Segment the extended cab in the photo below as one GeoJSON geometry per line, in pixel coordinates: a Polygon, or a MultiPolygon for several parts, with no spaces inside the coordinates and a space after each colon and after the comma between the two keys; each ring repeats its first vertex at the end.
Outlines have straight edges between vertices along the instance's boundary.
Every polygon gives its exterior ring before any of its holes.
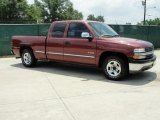
{"type": "Polygon", "coordinates": [[[51,24],[47,36],[12,36],[12,50],[16,57],[17,58],[21,58],[23,65],[27,67],[31,67],[35,65],[38,60],[42,60],[57,61],[75,63],[90,65],[101,67],[107,78],[113,80],[118,80],[127,76],[131,72],[138,72],[146,70],[153,67],[156,57],[154,54],[154,47],[151,43],[144,41],[135,39],[120,37],[114,30],[104,23],[97,22],[91,21],[56,21],[51,24]]]}

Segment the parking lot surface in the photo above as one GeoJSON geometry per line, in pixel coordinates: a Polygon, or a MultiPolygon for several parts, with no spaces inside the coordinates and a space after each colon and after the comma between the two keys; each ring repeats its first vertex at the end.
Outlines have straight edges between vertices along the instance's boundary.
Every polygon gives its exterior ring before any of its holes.
{"type": "Polygon", "coordinates": [[[21,59],[9,58],[0,58],[0,120],[160,120],[160,54],[160,50],[154,52],[157,56],[157,61],[155,66],[151,69],[145,72],[137,74],[132,74],[126,79],[122,81],[112,81],[105,79],[101,71],[95,68],[58,63],[50,62],[41,62],[34,68],[25,68],[21,63],[21,59]]]}

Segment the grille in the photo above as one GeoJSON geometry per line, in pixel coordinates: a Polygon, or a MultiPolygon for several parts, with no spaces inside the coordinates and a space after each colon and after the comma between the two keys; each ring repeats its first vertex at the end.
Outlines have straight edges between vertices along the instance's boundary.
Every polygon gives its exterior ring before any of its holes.
{"type": "MultiPolygon", "coordinates": [[[[149,47],[144,49],[146,50],[144,51],[149,52],[153,52],[154,51],[154,47],[149,47]]],[[[150,54],[146,56],[146,59],[150,59],[153,58],[153,54],[150,54]]]]}
{"type": "Polygon", "coordinates": [[[149,55],[148,56],[147,54],[146,59],[149,59],[153,58],[153,54],[149,55]]]}
{"type": "Polygon", "coordinates": [[[154,47],[147,47],[149,48],[145,48],[146,53],[147,52],[150,52],[154,50],[154,47]]]}

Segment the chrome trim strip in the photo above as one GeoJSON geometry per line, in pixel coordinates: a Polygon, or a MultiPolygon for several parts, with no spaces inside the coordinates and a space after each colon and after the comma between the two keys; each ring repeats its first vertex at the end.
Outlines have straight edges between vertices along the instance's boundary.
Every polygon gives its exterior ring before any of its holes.
{"type": "Polygon", "coordinates": [[[47,52],[47,54],[56,55],[60,55],[69,56],[78,57],[89,58],[93,58],[94,60],[95,56],[89,56],[83,55],[71,54],[64,53],[63,55],[63,53],[51,52],[47,52]]]}
{"type": "Polygon", "coordinates": [[[46,52],[42,51],[33,51],[36,53],[40,53],[44,54],[46,52]]]}
{"type": "Polygon", "coordinates": [[[142,55],[150,55],[154,53],[154,51],[150,51],[150,52],[143,53],[142,55]]]}
{"type": "Polygon", "coordinates": [[[20,47],[14,47],[11,49],[20,49],[20,47]]]}
{"type": "Polygon", "coordinates": [[[90,58],[95,58],[95,56],[90,56],[82,55],[70,54],[63,54],[66,56],[72,56],[77,57],[90,58]]]}
{"type": "Polygon", "coordinates": [[[46,52],[47,54],[56,55],[63,55],[63,53],[51,52],[46,52]]]}

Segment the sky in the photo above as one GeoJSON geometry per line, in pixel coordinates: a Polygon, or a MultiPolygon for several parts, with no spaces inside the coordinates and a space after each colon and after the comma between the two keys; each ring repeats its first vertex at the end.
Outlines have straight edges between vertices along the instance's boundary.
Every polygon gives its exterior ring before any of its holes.
{"type": "MultiPolygon", "coordinates": [[[[104,16],[105,20],[106,23],[111,24],[127,24],[125,23],[137,24],[137,22],[139,22],[143,21],[144,11],[144,9],[142,5],[142,0],[70,0],[73,4],[75,9],[76,9],[83,13],[84,17],[85,20],[89,14],[93,14],[96,16],[100,15],[104,16]]],[[[160,0],[147,0],[147,14],[146,18],[149,19],[153,19],[157,17],[160,17],[160,0]],[[154,8],[155,7],[157,8],[154,8]]],[[[29,4],[33,3],[33,0],[28,0],[29,4]]]]}

